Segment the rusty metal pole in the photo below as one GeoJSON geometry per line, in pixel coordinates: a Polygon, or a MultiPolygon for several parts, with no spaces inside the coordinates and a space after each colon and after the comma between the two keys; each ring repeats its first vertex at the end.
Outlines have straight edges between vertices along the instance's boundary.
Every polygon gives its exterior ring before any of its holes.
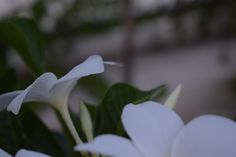
{"type": "Polygon", "coordinates": [[[133,40],[134,28],[134,24],[132,12],[132,0],[123,0],[123,16],[122,20],[123,26],[123,50],[122,57],[124,65],[124,74],[123,72],[124,81],[131,83],[132,81],[132,77],[133,65],[132,60],[133,62],[134,50],[133,40]]]}

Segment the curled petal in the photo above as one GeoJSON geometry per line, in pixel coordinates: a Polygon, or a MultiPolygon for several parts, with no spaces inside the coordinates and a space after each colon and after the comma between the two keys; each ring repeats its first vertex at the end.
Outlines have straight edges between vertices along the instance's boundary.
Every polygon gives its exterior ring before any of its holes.
{"type": "Polygon", "coordinates": [[[236,142],[236,123],[233,121],[223,117],[210,115],[206,115],[208,116],[203,116],[196,118],[186,125],[177,136],[172,149],[172,157],[236,157],[236,148],[235,150],[236,142]]]}
{"type": "Polygon", "coordinates": [[[8,106],[13,99],[21,93],[23,92],[21,91],[13,91],[15,92],[11,92],[0,95],[0,111],[7,109],[8,106]]]}
{"type": "Polygon", "coordinates": [[[23,91],[13,99],[7,108],[8,111],[12,111],[14,114],[18,114],[20,109],[23,102],[37,101],[44,102],[48,102],[49,97],[49,91],[57,79],[55,75],[51,73],[46,73],[42,75],[37,79],[29,86],[23,91]]]}
{"type": "Polygon", "coordinates": [[[173,111],[160,104],[155,102],[149,101],[141,104],[137,105],[130,104],[125,107],[122,114],[122,122],[126,131],[138,149],[143,153],[145,157],[170,157],[170,152],[174,139],[180,130],[183,126],[183,123],[179,116],[173,111]]]}
{"type": "Polygon", "coordinates": [[[4,151],[5,150],[0,149],[0,157],[13,157],[11,155],[4,151]]]}
{"type": "Polygon", "coordinates": [[[74,79],[77,80],[81,78],[82,77],[88,76],[94,74],[96,74],[104,72],[104,65],[102,57],[98,55],[93,55],[88,58],[82,63],[78,65],[71,70],[64,76],[59,79],[57,83],[60,83],[65,81],[74,80],[74,79]]]}
{"type": "Polygon", "coordinates": [[[37,152],[24,149],[22,149],[18,151],[15,157],[51,157],[47,155],[42,153],[37,152]]]}
{"type": "Polygon", "coordinates": [[[77,151],[86,152],[90,152],[98,154],[107,155],[115,157],[143,157],[130,140],[114,135],[102,135],[97,137],[96,137],[94,141],[90,143],[86,144],[81,144],[76,146],[75,149],[77,151]]]}
{"type": "Polygon", "coordinates": [[[76,84],[77,82],[75,80],[71,80],[69,81],[65,81],[58,84],[54,87],[53,86],[53,90],[51,90],[49,94],[50,100],[49,98],[49,103],[55,107],[55,108],[60,110],[61,109],[67,105],[69,96],[72,90],[76,84]]]}
{"type": "Polygon", "coordinates": [[[50,97],[55,99],[50,100],[54,103],[52,104],[66,104],[70,93],[73,88],[78,80],[83,77],[104,72],[104,65],[102,57],[98,55],[94,55],[92,56],[91,56],[82,63],[75,67],[64,76],[59,79],[55,84],[50,91],[50,97]]]}
{"type": "Polygon", "coordinates": [[[57,77],[52,73],[48,72],[43,74],[37,79],[35,81],[31,86],[29,91],[26,96],[24,101],[27,102],[37,101],[44,102],[48,102],[49,100],[49,92],[53,86],[56,82],[57,81],[57,77]]]}

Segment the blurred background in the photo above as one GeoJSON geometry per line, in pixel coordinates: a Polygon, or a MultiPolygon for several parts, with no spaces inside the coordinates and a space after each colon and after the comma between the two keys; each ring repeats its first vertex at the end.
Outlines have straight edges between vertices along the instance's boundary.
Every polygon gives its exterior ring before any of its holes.
{"type": "MultiPolygon", "coordinates": [[[[91,103],[99,100],[108,86],[116,82],[127,82],[141,89],[146,90],[151,89],[162,84],[166,84],[169,88],[170,93],[178,84],[182,84],[183,90],[175,110],[182,116],[185,121],[189,121],[195,116],[208,113],[223,115],[232,118],[236,117],[236,20],[236,0],[190,0],[0,0],[0,19],[2,20],[15,16],[34,18],[42,34],[45,44],[44,60],[48,71],[53,71],[59,76],[63,75],[70,69],[81,62],[91,54],[101,54],[105,60],[119,62],[124,65],[123,68],[108,66],[107,71],[98,78],[92,78],[91,81],[81,81],[87,88],[81,89],[92,89],[86,93],[93,94],[95,98],[91,98],[91,103]]],[[[6,75],[6,69],[13,68],[16,72],[16,76],[20,81],[18,88],[25,88],[34,78],[20,57],[10,48],[1,43],[1,63],[1,76],[6,75]]],[[[1,92],[5,92],[3,79],[0,79],[1,88],[1,92]]]]}

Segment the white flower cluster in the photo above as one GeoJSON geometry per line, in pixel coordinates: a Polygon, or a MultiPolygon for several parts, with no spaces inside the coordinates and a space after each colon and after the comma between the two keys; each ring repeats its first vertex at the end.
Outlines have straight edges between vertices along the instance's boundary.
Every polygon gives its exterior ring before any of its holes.
{"type": "MultiPolygon", "coordinates": [[[[115,135],[100,135],[93,140],[92,136],[88,135],[90,143],[83,143],[76,131],[70,117],[68,110],[68,98],[72,89],[80,78],[89,75],[103,73],[105,63],[114,64],[113,62],[104,62],[100,56],[95,55],[89,57],[86,61],[72,69],[69,73],[59,79],[52,73],[46,73],[42,75],[33,83],[24,90],[4,94],[0,96],[0,110],[7,109],[17,115],[23,102],[36,101],[46,102],[53,106],[63,117],[72,135],[77,143],[75,150],[83,153],[86,152],[116,157],[236,157],[236,122],[221,116],[211,115],[206,115],[198,117],[194,119],[185,125],[179,115],[172,110],[182,87],[178,87],[167,100],[165,105],[160,104],[152,101],[147,101],[136,105],[132,104],[128,104],[124,107],[121,118],[125,130],[129,137],[129,139],[115,135]]],[[[48,157],[47,155],[23,149],[16,153],[16,157],[48,157]]],[[[83,117],[90,119],[88,111],[82,105],[83,117]]],[[[12,156],[0,149],[0,157],[10,157],[12,156]]],[[[82,127],[90,133],[92,126],[91,122],[89,125],[82,127]]]]}
{"type": "Polygon", "coordinates": [[[101,56],[97,55],[93,55],[80,64],[75,67],[65,75],[59,79],[51,72],[45,73],[43,74],[24,90],[11,92],[6,94],[0,95],[0,111],[5,109],[16,114],[18,114],[23,103],[26,102],[42,102],[50,104],[53,107],[60,113],[73,137],[76,143],[79,144],[83,142],[78,135],[70,116],[68,109],[68,99],[71,92],[77,82],[80,78],[94,74],[98,74],[104,72],[104,64],[115,64],[112,62],[104,62],[101,56]]]}
{"type": "Polygon", "coordinates": [[[152,101],[148,101],[138,105],[128,104],[124,109],[122,115],[122,122],[125,129],[131,140],[114,135],[102,135],[95,138],[93,142],[86,144],[81,144],[75,147],[75,150],[80,151],[86,151],[117,157],[224,157],[236,157],[236,151],[235,147],[236,143],[236,123],[233,121],[223,117],[214,115],[206,115],[195,118],[192,121],[185,125],[179,116],[173,111],[162,105],[152,101]]]}

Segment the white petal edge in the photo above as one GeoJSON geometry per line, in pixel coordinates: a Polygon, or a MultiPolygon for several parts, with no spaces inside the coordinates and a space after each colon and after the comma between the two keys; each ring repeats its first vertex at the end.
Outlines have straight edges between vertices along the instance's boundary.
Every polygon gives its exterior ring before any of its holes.
{"type": "Polygon", "coordinates": [[[172,153],[172,157],[228,157],[236,157],[236,148],[235,150],[236,142],[236,123],[229,119],[220,116],[210,115],[204,115],[206,116],[201,116],[194,119],[185,126],[177,136],[173,146],[172,153]]]}
{"type": "Polygon", "coordinates": [[[14,98],[7,108],[7,110],[13,112],[14,114],[18,114],[20,109],[23,102],[37,101],[44,102],[48,102],[49,91],[56,81],[57,80],[56,76],[52,73],[44,73],[38,78],[29,86],[22,92],[16,97],[14,98]]]}
{"type": "Polygon", "coordinates": [[[24,91],[22,90],[18,90],[20,91],[15,91],[7,93],[0,95],[0,111],[7,109],[8,106],[13,99],[21,93],[24,91]]]}
{"type": "Polygon", "coordinates": [[[7,152],[2,149],[0,149],[0,157],[11,157],[13,156],[7,153],[7,152]]]}
{"type": "Polygon", "coordinates": [[[82,77],[94,74],[96,74],[104,72],[104,65],[102,57],[98,55],[93,55],[89,57],[84,61],[84,62],[78,65],[71,70],[65,75],[59,79],[57,83],[58,83],[75,79],[77,80],[82,77]]]}
{"type": "Polygon", "coordinates": [[[20,149],[22,150],[19,150],[15,156],[16,157],[50,157],[50,156],[45,154],[33,151],[24,149],[20,149]]]}
{"type": "Polygon", "coordinates": [[[148,101],[137,105],[130,104],[125,107],[122,114],[122,122],[126,131],[138,149],[143,153],[145,157],[170,157],[170,153],[173,141],[176,136],[184,124],[180,117],[173,111],[169,109],[162,105],[152,101],[148,101]]]}
{"type": "Polygon", "coordinates": [[[104,72],[104,65],[102,57],[98,55],[93,55],[89,57],[84,61],[84,62],[78,65],[71,70],[65,75],[58,80],[55,84],[50,91],[50,97],[53,98],[55,98],[50,101],[54,104],[66,104],[70,93],[73,88],[76,84],[76,80],[77,82],[80,78],[94,74],[98,74],[104,72]]]}
{"type": "Polygon", "coordinates": [[[104,61],[104,64],[107,65],[115,66],[119,67],[123,67],[123,64],[117,62],[109,61],[104,61]]]}
{"type": "Polygon", "coordinates": [[[89,152],[99,154],[106,155],[114,157],[143,157],[130,140],[114,135],[102,135],[95,138],[94,141],[90,142],[91,143],[77,145],[75,148],[76,151],[85,152],[89,152]]]}

